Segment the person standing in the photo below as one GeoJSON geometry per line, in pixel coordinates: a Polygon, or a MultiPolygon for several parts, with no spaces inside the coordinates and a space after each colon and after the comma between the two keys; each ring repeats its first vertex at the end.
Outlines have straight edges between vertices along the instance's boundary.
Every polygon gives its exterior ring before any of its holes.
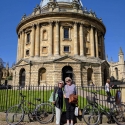
{"type": "Polygon", "coordinates": [[[73,125],[74,113],[75,108],[75,104],[69,103],[69,95],[71,94],[75,94],[76,96],[76,88],[75,84],[72,83],[72,79],[70,77],[66,77],[65,80],[66,84],[64,88],[64,95],[66,106],[66,111],[67,125],[73,125]],[[71,119],[71,124],[69,124],[70,122],[71,119]]]}
{"type": "Polygon", "coordinates": [[[58,82],[58,87],[57,85],[54,89],[53,98],[53,104],[55,105],[56,117],[56,125],[60,125],[61,116],[63,105],[63,87],[64,83],[65,82],[62,81],[58,82]],[[56,93],[58,96],[56,100],[56,93]]]}
{"type": "Polygon", "coordinates": [[[105,90],[107,94],[107,102],[110,102],[111,95],[110,90],[110,79],[107,79],[105,86],[105,90]]]}

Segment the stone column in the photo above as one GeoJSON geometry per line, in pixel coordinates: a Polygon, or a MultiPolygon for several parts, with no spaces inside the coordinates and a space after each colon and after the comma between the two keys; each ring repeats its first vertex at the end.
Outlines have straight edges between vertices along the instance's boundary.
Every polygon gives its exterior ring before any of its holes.
{"type": "Polygon", "coordinates": [[[98,52],[98,33],[96,29],[95,31],[95,38],[96,50],[96,57],[99,57],[98,52]]]}
{"type": "Polygon", "coordinates": [[[57,21],[56,24],[56,31],[55,38],[56,36],[55,45],[55,55],[59,55],[59,21],[57,21]]]}
{"type": "Polygon", "coordinates": [[[22,35],[21,44],[21,58],[24,58],[24,45],[25,35],[24,31],[22,31],[22,35]]]}
{"type": "Polygon", "coordinates": [[[91,26],[90,35],[90,39],[91,51],[91,56],[94,57],[95,56],[94,45],[94,37],[93,26],[91,26]]]}
{"type": "Polygon", "coordinates": [[[18,38],[17,51],[17,63],[19,61],[20,57],[20,34],[18,34],[18,38]]]}
{"type": "Polygon", "coordinates": [[[105,59],[105,47],[104,40],[104,36],[102,35],[101,39],[102,37],[101,43],[102,41],[102,59],[105,59]]]}
{"type": "Polygon", "coordinates": [[[77,34],[77,22],[75,22],[74,25],[74,55],[78,55],[78,44],[77,39],[78,41],[77,34]]]}
{"type": "Polygon", "coordinates": [[[35,38],[34,40],[35,36],[35,25],[33,23],[32,27],[31,36],[31,52],[30,56],[33,57],[34,56],[34,52],[35,48],[34,49],[35,43],[35,38]]]}
{"type": "Polygon", "coordinates": [[[38,23],[36,26],[36,31],[35,44],[36,44],[35,47],[35,56],[39,57],[40,55],[40,27],[38,23]]]}
{"type": "Polygon", "coordinates": [[[80,56],[84,56],[84,37],[83,28],[83,24],[80,24],[80,56]]]}
{"type": "Polygon", "coordinates": [[[24,47],[24,58],[26,55],[26,48],[27,38],[27,34],[25,32],[25,36],[24,47]]]}
{"type": "Polygon", "coordinates": [[[49,29],[49,42],[48,55],[51,56],[52,54],[52,29],[53,25],[52,27],[53,22],[50,21],[49,24],[50,24],[49,29]]]}

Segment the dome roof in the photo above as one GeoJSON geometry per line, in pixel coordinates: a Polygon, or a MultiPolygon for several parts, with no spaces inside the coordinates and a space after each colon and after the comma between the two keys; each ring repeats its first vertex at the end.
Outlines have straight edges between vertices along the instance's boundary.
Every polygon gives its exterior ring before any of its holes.
{"type": "MultiPolygon", "coordinates": [[[[52,1],[50,0],[41,0],[40,5],[41,8],[45,6],[46,5],[48,5],[46,4],[52,1]]],[[[74,1],[75,0],[52,0],[55,2],[68,3],[70,3],[74,1]]],[[[83,6],[81,0],[78,0],[79,3],[79,5],[80,3],[83,8],[83,6]]],[[[77,1],[77,0],[76,0],[76,1],[77,1]]]]}

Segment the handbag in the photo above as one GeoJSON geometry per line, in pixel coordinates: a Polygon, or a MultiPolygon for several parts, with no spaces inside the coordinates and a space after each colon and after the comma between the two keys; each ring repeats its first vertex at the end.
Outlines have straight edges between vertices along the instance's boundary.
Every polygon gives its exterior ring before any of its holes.
{"type": "Polygon", "coordinates": [[[74,114],[76,116],[80,115],[79,114],[79,108],[77,107],[75,107],[74,114]]]}
{"type": "Polygon", "coordinates": [[[69,103],[77,104],[78,102],[78,96],[74,94],[70,94],[69,97],[69,103]]]}
{"type": "MultiPolygon", "coordinates": [[[[50,98],[49,97],[49,102],[53,102],[54,101],[53,98],[53,93],[55,92],[52,92],[50,98]]],[[[55,93],[55,102],[57,99],[58,95],[59,94],[55,93]]]]}

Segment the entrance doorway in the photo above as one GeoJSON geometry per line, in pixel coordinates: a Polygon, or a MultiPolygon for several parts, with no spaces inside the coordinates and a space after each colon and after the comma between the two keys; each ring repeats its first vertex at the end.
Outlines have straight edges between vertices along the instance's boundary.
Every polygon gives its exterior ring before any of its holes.
{"type": "Polygon", "coordinates": [[[19,80],[19,86],[22,88],[26,87],[25,86],[25,69],[21,69],[20,71],[19,80]]]}
{"type": "Polygon", "coordinates": [[[69,78],[73,79],[73,70],[71,66],[66,66],[62,68],[62,79],[64,82],[65,84],[65,78],[67,77],[71,77],[69,78]]]}

